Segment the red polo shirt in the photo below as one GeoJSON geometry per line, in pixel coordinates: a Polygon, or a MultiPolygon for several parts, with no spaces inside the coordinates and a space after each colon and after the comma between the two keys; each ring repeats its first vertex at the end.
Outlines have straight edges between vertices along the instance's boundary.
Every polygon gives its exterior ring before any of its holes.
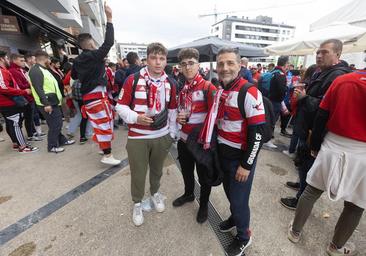
{"type": "Polygon", "coordinates": [[[327,125],[328,130],[338,135],[360,141],[366,142],[366,71],[358,71],[343,75],[335,79],[325,95],[320,105],[321,108],[329,112],[330,116],[327,125]]]}

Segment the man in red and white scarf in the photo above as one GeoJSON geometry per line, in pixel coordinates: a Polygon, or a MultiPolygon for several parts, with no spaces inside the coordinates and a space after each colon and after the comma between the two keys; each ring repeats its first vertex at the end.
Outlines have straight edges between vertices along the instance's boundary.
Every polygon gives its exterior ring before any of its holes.
{"type": "Polygon", "coordinates": [[[199,139],[204,143],[205,148],[209,147],[212,134],[212,130],[216,124],[218,132],[219,156],[224,175],[223,183],[225,192],[230,203],[231,216],[226,220],[219,224],[219,228],[221,232],[227,232],[236,227],[237,231],[237,235],[233,241],[226,250],[228,255],[242,255],[244,251],[251,243],[251,233],[249,227],[250,220],[249,197],[255,170],[257,156],[261,146],[262,135],[265,122],[265,112],[261,93],[256,87],[252,86],[245,92],[244,85],[248,82],[240,76],[240,56],[236,49],[228,48],[221,48],[216,56],[218,76],[222,87],[217,93],[212,107],[206,119],[199,139]],[[238,97],[240,93],[245,93],[243,97],[238,97]],[[240,109],[244,110],[244,114],[240,109]]]}
{"type": "Polygon", "coordinates": [[[182,71],[186,81],[182,90],[179,94],[179,99],[178,108],[179,112],[177,120],[181,127],[180,134],[180,139],[177,146],[178,150],[178,157],[180,164],[184,181],[184,194],[173,201],[173,206],[178,207],[186,203],[194,200],[194,170],[196,166],[198,176],[201,187],[200,190],[200,205],[196,219],[198,223],[202,223],[207,220],[208,212],[208,204],[211,187],[207,182],[206,174],[207,170],[205,166],[196,162],[194,157],[187,147],[186,141],[188,136],[194,128],[202,124],[206,117],[208,110],[211,108],[216,91],[216,87],[209,82],[204,80],[199,73],[199,51],[193,48],[185,48],[179,52],[178,57],[182,71]]]}
{"type": "Polygon", "coordinates": [[[161,43],[152,43],[147,48],[147,66],[135,74],[128,77],[121,90],[116,107],[116,111],[129,127],[127,149],[131,173],[131,193],[134,204],[133,213],[133,221],[136,226],[143,225],[143,220],[142,207],[141,203],[145,193],[145,183],[148,165],[150,170],[150,186],[151,200],[155,208],[159,213],[165,210],[164,200],[159,192],[163,164],[174,138],[176,137],[176,110],[177,106],[176,99],[176,88],[164,71],[167,61],[167,50],[161,43]]]}

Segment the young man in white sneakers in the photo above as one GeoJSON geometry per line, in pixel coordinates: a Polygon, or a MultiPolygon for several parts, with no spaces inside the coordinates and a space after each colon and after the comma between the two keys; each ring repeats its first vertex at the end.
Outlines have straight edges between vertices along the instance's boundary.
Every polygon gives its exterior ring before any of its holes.
{"type": "Polygon", "coordinates": [[[114,43],[114,30],[112,22],[112,10],[106,3],[104,7],[107,20],[105,39],[103,44],[97,49],[95,42],[90,34],[86,33],[80,34],[78,37],[79,44],[83,51],[79,56],[75,58],[72,69],[71,76],[74,80],[78,79],[81,84],[81,93],[84,104],[82,114],[87,117],[94,130],[93,140],[99,144],[99,148],[103,151],[104,155],[100,162],[111,165],[118,165],[121,161],[114,158],[112,154],[112,147],[111,143],[114,137],[113,131],[114,123],[113,125],[114,118],[112,106],[108,98],[107,85],[108,82],[105,67],[105,59],[114,43]]]}
{"type": "Polygon", "coordinates": [[[142,69],[138,72],[128,77],[120,93],[117,105],[116,110],[125,123],[129,126],[127,149],[131,173],[131,193],[134,204],[133,215],[133,221],[136,226],[143,224],[143,216],[141,202],[145,192],[145,183],[148,166],[150,170],[149,176],[150,186],[151,200],[157,212],[163,212],[165,209],[164,201],[159,192],[160,185],[160,181],[162,174],[163,164],[174,138],[176,137],[176,110],[177,106],[176,99],[176,88],[174,82],[168,77],[164,71],[167,61],[167,50],[161,43],[152,43],[147,48],[147,66],[142,69]]]}

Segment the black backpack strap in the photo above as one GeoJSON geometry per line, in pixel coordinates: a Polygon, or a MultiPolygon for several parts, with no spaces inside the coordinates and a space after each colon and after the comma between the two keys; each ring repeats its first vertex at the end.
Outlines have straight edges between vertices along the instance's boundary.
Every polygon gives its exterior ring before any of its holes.
{"type": "Polygon", "coordinates": [[[133,74],[134,77],[132,91],[132,96],[130,104],[130,108],[131,108],[133,101],[134,101],[136,88],[139,80],[140,74],[140,72],[137,72],[133,74]]]}
{"type": "MultiPolygon", "coordinates": [[[[177,81],[175,79],[168,76],[167,79],[171,86],[171,90],[172,90],[174,86],[176,90],[176,93],[178,96],[177,92],[178,84],[177,86],[177,81]]],[[[171,102],[172,94],[171,92],[170,94],[170,98],[169,102],[171,102]]]]}
{"type": "Polygon", "coordinates": [[[246,117],[244,106],[245,98],[247,92],[249,88],[255,86],[251,83],[247,82],[239,91],[238,96],[238,100],[237,98],[238,103],[238,107],[243,118],[247,118],[246,117]]]}

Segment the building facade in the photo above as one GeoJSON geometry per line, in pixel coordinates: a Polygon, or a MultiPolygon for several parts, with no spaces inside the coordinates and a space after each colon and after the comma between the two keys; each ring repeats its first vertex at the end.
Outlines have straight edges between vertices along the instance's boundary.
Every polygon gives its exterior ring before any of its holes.
{"type": "Polygon", "coordinates": [[[130,52],[136,52],[140,58],[140,59],[148,57],[147,56],[147,44],[128,43],[118,43],[118,47],[119,55],[122,59],[125,58],[129,51],[130,52]]]}
{"type": "Polygon", "coordinates": [[[49,46],[52,50],[52,54],[57,57],[59,49],[65,49],[68,55],[78,55],[78,51],[76,38],[79,33],[90,33],[95,40],[97,45],[103,44],[106,21],[103,4],[103,0],[7,0],[0,1],[0,2],[0,22],[5,15],[5,23],[10,18],[15,29],[6,31],[0,30],[0,48],[6,49],[10,52],[23,53],[41,48],[45,49],[49,46]]]}
{"type": "Polygon", "coordinates": [[[232,41],[239,42],[258,47],[263,48],[278,42],[285,41],[293,37],[295,32],[295,26],[292,26],[284,24],[274,23],[271,17],[263,16],[258,16],[254,19],[250,19],[247,17],[243,17],[239,18],[235,16],[228,17],[212,25],[211,30],[211,35],[216,36],[220,38],[232,41]]]}

